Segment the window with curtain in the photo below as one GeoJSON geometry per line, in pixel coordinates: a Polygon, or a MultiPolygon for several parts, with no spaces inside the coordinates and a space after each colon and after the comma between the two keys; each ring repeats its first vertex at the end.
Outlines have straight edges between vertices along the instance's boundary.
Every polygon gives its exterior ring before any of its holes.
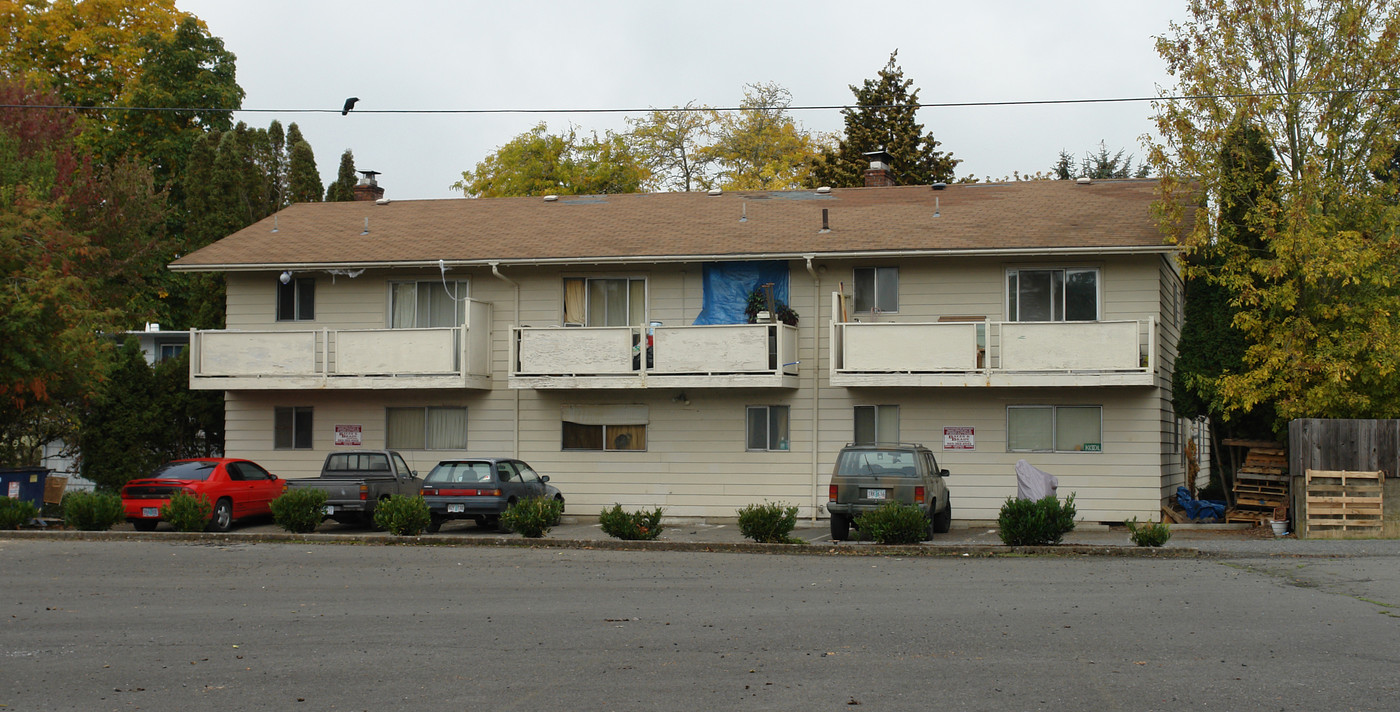
{"type": "Polygon", "coordinates": [[[789,406],[747,406],[746,449],[753,451],[789,451],[789,406]]]}
{"type": "Polygon", "coordinates": [[[279,281],[277,291],[277,311],[276,320],[281,321],[305,321],[314,320],[315,292],[315,278],[294,278],[284,284],[279,281]]]}
{"type": "Polygon", "coordinates": [[[899,411],[897,405],[854,406],[854,435],[853,442],[857,444],[899,443],[899,411]]]}
{"type": "Polygon", "coordinates": [[[390,328],[424,328],[459,327],[465,322],[465,301],[469,295],[469,284],[468,280],[442,281],[427,280],[414,282],[391,282],[389,286],[390,310],[390,328]]]}
{"type": "Polygon", "coordinates": [[[853,308],[856,313],[886,312],[897,312],[899,307],[898,297],[899,272],[897,267],[869,267],[867,268],[855,268],[853,272],[853,308]]]}
{"type": "Polygon", "coordinates": [[[646,323],[646,283],[644,278],[564,278],[564,326],[636,326],[646,323]]]}
{"type": "Polygon", "coordinates": [[[311,407],[274,407],[274,449],[309,449],[313,447],[312,438],[313,420],[311,407]]]}
{"type": "Polygon", "coordinates": [[[1013,269],[1007,271],[1007,320],[1012,321],[1093,321],[1099,319],[1098,269],[1013,269]]]}
{"type": "Polygon", "coordinates": [[[463,407],[402,407],[398,408],[386,408],[386,448],[399,450],[465,450],[467,446],[467,409],[463,407]]]}
{"type": "Polygon", "coordinates": [[[1007,434],[1008,452],[1100,452],[1102,448],[1102,406],[1007,406],[1007,434]]]}

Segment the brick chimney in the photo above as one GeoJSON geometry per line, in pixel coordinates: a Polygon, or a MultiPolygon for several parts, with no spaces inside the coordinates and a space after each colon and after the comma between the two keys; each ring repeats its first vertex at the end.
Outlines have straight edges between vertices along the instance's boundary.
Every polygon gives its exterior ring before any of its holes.
{"type": "Polygon", "coordinates": [[[377,184],[376,176],[381,173],[371,170],[358,171],[362,176],[353,189],[354,201],[375,201],[383,197],[385,190],[377,184]]]}
{"type": "Polygon", "coordinates": [[[869,159],[869,168],[864,171],[864,187],[888,187],[896,185],[890,175],[889,167],[892,157],[881,147],[877,151],[866,152],[862,154],[869,159]]]}

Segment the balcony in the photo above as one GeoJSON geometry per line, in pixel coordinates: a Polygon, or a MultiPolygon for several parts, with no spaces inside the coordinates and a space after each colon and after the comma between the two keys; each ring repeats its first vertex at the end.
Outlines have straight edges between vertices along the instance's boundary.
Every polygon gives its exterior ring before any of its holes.
{"type": "Polygon", "coordinates": [[[604,388],[758,387],[797,388],[798,364],[796,357],[797,328],[780,324],[629,327],[513,327],[511,331],[511,370],[509,378],[510,388],[555,389],[604,388]]]}
{"type": "Polygon", "coordinates": [[[261,389],[381,389],[439,388],[490,389],[490,303],[471,301],[468,305],[468,325],[454,328],[191,331],[190,388],[220,390],[261,389]],[[483,326],[472,329],[472,322],[483,326]]]}
{"type": "Polygon", "coordinates": [[[831,382],[832,386],[1001,387],[1049,386],[1155,386],[1155,318],[1142,320],[1083,322],[1020,322],[966,321],[911,323],[889,322],[865,323],[831,323],[831,382]]]}

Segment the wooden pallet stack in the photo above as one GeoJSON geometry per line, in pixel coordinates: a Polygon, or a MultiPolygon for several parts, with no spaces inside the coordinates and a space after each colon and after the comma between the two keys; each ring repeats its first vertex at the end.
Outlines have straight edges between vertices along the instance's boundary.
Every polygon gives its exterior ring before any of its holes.
{"type": "Polygon", "coordinates": [[[1290,501],[1290,482],[1286,447],[1279,443],[1251,442],[1243,463],[1237,470],[1233,486],[1234,504],[1226,513],[1226,522],[1244,522],[1261,523],[1284,517],[1290,501]]]}
{"type": "Polygon", "coordinates": [[[1383,472],[1306,470],[1306,535],[1310,537],[1380,536],[1383,528],[1383,472]]]}

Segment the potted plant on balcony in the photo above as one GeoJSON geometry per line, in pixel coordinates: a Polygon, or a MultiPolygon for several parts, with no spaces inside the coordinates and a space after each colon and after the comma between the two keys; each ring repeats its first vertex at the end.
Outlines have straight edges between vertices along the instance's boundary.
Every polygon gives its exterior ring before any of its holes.
{"type": "MultiPolygon", "coordinates": [[[[767,298],[762,289],[755,289],[748,295],[745,312],[749,324],[758,323],[760,313],[768,312],[767,298]]],[[[799,319],[798,315],[787,304],[780,300],[774,298],[773,302],[775,315],[778,321],[791,326],[796,326],[799,319]]]]}

